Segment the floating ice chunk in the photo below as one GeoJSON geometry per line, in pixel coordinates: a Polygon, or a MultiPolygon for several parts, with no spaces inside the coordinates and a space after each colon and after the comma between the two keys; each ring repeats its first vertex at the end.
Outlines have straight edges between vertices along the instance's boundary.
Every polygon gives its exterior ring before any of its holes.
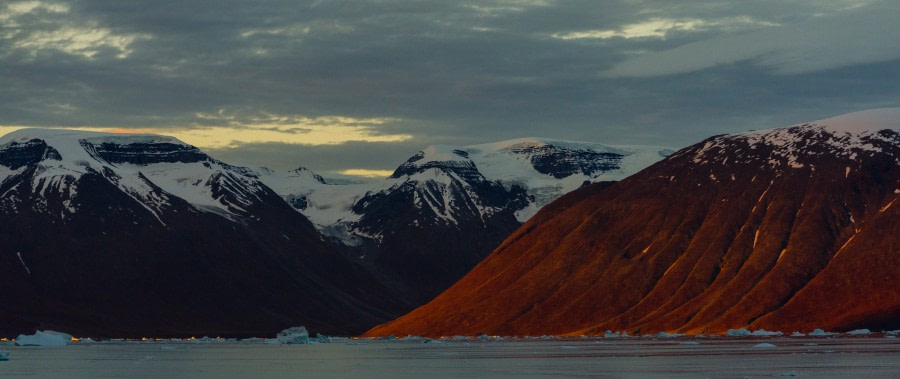
{"type": "Polygon", "coordinates": [[[613,338],[624,337],[628,337],[628,336],[627,332],[612,332],[611,330],[607,330],[604,335],[604,338],[613,338]]]}
{"type": "Polygon", "coordinates": [[[783,333],[779,331],[767,331],[763,329],[759,329],[751,333],[752,336],[779,336],[783,335],[783,333]]]}
{"type": "Polygon", "coordinates": [[[752,333],[748,330],[745,328],[734,330],[736,329],[729,329],[726,333],[727,336],[736,337],[741,337],[750,336],[752,333]]]}
{"type": "Polygon", "coordinates": [[[871,334],[871,331],[868,329],[857,329],[848,332],[845,334],[852,335],[867,335],[871,334]]]}
{"type": "Polygon", "coordinates": [[[670,333],[660,331],[656,336],[656,337],[661,338],[675,338],[684,336],[686,334],[670,333]]]}
{"type": "Polygon", "coordinates": [[[791,334],[791,337],[803,337],[807,335],[798,331],[796,331],[791,334]]]}
{"type": "Polygon", "coordinates": [[[816,329],[814,330],[807,335],[812,336],[832,336],[836,333],[825,332],[824,330],[820,329],[816,329]]]}
{"type": "Polygon", "coordinates": [[[773,348],[777,347],[773,344],[769,343],[760,343],[755,345],[754,344],[753,348],[773,348]]]}
{"type": "Polygon", "coordinates": [[[65,346],[68,342],[72,340],[72,336],[64,333],[53,331],[36,331],[35,335],[20,335],[15,339],[15,344],[19,346],[65,346]]]}
{"type": "Polygon", "coordinates": [[[900,334],[900,330],[894,330],[892,331],[885,331],[884,334],[889,335],[896,335],[900,334]]]}
{"type": "Polygon", "coordinates": [[[681,343],[683,345],[698,345],[701,343],[694,341],[686,341],[681,343]]]}
{"type": "Polygon", "coordinates": [[[0,351],[0,361],[8,361],[10,353],[7,351],[0,351]]]}
{"type": "Polygon", "coordinates": [[[418,336],[409,335],[407,336],[399,339],[400,341],[413,342],[417,342],[424,343],[428,341],[429,339],[424,337],[418,336]]]}
{"type": "Polygon", "coordinates": [[[307,329],[303,325],[298,327],[293,327],[283,330],[277,334],[275,339],[267,340],[271,344],[309,344],[311,343],[307,329]]]}
{"type": "Polygon", "coordinates": [[[784,372],[780,374],[780,376],[785,377],[794,377],[799,376],[799,372],[798,374],[796,371],[791,371],[787,372],[784,372]]]}

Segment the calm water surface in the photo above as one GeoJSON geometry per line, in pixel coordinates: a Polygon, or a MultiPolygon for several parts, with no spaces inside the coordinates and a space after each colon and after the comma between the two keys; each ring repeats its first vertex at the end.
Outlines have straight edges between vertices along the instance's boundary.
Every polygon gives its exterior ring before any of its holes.
{"type": "Polygon", "coordinates": [[[346,377],[352,378],[493,377],[825,377],[900,378],[900,339],[879,337],[857,338],[682,338],[668,339],[646,338],[608,339],[448,341],[425,343],[418,341],[342,341],[309,345],[270,345],[260,342],[219,342],[199,343],[177,342],[132,343],[126,342],[82,343],[56,348],[0,346],[11,353],[9,361],[0,362],[0,377],[74,378],[243,378],[346,377]],[[761,343],[771,344],[776,347],[754,347],[761,343]]]}

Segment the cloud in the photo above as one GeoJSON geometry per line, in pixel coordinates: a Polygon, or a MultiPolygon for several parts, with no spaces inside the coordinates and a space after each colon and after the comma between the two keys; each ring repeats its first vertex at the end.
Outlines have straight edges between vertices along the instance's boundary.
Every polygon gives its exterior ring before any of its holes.
{"type": "Polygon", "coordinates": [[[460,0],[299,1],[194,0],[37,0],[0,3],[0,125],[138,130],[174,134],[236,162],[289,167],[297,164],[334,172],[350,169],[390,170],[428,144],[464,145],[531,135],[622,144],[685,145],[713,134],[786,124],[869,107],[897,106],[900,89],[890,80],[900,68],[900,60],[892,59],[899,24],[884,22],[898,13],[887,1],[833,0],[806,1],[670,0],[460,0]]]}
{"type": "Polygon", "coordinates": [[[757,65],[768,68],[779,74],[801,74],[860,64],[893,60],[900,58],[900,49],[893,47],[900,38],[900,29],[897,25],[900,9],[896,6],[857,7],[840,14],[818,17],[795,24],[769,28],[743,34],[706,39],[662,51],[643,54],[619,63],[601,74],[605,77],[647,77],[665,75],[681,74],[744,61],[750,61],[757,65]]]}
{"type": "Polygon", "coordinates": [[[702,32],[712,30],[732,31],[750,27],[768,26],[778,26],[778,23],[757,20],[747,16],[740,16],[717,19],[687,19],[651,18],[645,21],[623,25],[616,29],[595,29],[551,34],[553,38],[564,40],[599,39],[623,38],[627,39],[640,38],[665,38],[671,32],[702,32]]]}
{"type": "Polygon", "coordinates": [[[54,50],[91,59],[104,50],[110,50],[118,59],[126,59],[132,52],[132,44],[137,41],[151,39],[149,34],[118,34],[107,28],[100,27],[96,21],[74,22],[67,18],[71,7],[64,3],[36,1],[21,1],[7,4],[4,9],[0,9],[0,20],[5,24],[0,34],[0,38],[11,41],[13,48],[26,51],[27,55],[33,57],[45,50],[54,50]],[[37,15],[46,17],[40,23],[28,23],[37,15]]]}

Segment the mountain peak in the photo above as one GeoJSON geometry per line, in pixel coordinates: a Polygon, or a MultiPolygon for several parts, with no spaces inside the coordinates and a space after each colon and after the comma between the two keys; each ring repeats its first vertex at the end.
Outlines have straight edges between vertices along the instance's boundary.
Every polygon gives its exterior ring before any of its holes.
{"type": "Polygon", "coordinates": [[[900,107],[893,108],[884,108],[865,110],[846,114],[812,122],[811,124],[820,125],[833,132],[844,132],[858,134],[883,130],[890,129],[896,130],[900,129],[900,107]]]}

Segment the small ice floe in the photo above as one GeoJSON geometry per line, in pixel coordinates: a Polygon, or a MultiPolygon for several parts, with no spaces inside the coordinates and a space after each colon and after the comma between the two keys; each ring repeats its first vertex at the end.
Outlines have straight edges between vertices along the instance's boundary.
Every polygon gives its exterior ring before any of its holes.
{"type": "Polygon", "coordinates": [[[868,329],[855,329],[857,330],[852,330],[846,333],[848,335],[867,335],[871,334],[871,331],[868,329]]]}
{"type": "Polygon", "coordinates": [[[791,337],[803,337],[807,335],[798,331],[796,331],[791,334],[791,337]]]}
{"type": "Polygon", "coordinates": [[[773,344],[769,343],[760,343],[755,345],[754,344],[753,348],[773,348],[777,347],[773,344]]]}
{"type": "Polygon", "coordinates": [[[739,329],[729,329],[726,333],[727,336],[734,337],[741,337],[750,336],[752,333],[748,330],[746,328],[743,328],[739,329]]]}
{"type": "Polygon", "coordinates": [[[10,353],[7,351],[0,351],[0,361],[8,361],[10,353]]]}
{"type": "Polygon", "coordinates": [[[270,339],[266,342],[270,344],[309,344],[311,343],[307,329],[303,325],[298,327],[293,327],[283,330],[277,334],[275,339],[270,339]]]}
{"type": "Polygon", "coordinates": [[[72,336],[64,333],[53,331],[36,331],[35,335],[20,335],[16,338],[15,343],[18,346],[64,346],[68,344],[68,342],[72,340],[72,336]]]}
{"type": "Polygon", "coordinates": [[[675,338],[685,336],[685,334],[671,333],[669,333],[661,331],[655,336],[658,338],[675,338]]]}
{"type": "Polygon", "coordinates": [[[884,331],[884,334],[887,335],[891,335],[895,336],[899,334],[900,334],[900,330],[894,330],[892,331],[884,331]]]}
{"type": "Polygon", "coordinates": [[[835,333],[827,332],[821,329],[816,329],[814,330],[808,334],[809,336],[824,337],[831,336],[835,335],[835,333]]]}
{"type": "Polygon", "coordinates": [[[694,341],[686,341],[681,343],[683,345],[698,345],[701,343],[694,341]]]}
{"type": "Polygon", "coordinates": [[[780,376],[785,377],[796,377],[800,374],[795,371],[787,371],[789,372],[784,372],[780,374],[780,376]]]}

